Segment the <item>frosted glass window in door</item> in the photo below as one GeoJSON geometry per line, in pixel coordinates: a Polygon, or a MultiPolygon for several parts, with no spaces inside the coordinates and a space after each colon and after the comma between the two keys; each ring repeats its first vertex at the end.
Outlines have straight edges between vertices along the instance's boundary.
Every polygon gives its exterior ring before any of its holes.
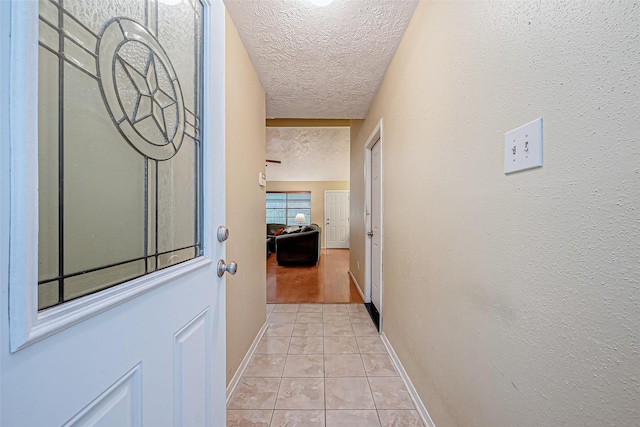
{"type": "Polygon", "coordinates": [[[56,0],[40,0],[39,5],[39,283],[38,302],[42,310],[194,258],[201,255],[201,108],[202,4],[196,0],[56,0]]]}

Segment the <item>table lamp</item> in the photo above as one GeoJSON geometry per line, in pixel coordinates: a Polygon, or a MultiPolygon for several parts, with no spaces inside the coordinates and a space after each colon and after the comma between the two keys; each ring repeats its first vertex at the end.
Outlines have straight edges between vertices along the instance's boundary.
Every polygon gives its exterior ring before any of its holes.
{"type": "Polygon", "coordinates": [[[300,222],[301,223],[306,223],[306,218],[304,214],[302,213],[297,213],[296,217],[294,218],[294,222],[299,223],[299,226],[301,226],[300,222]]]}

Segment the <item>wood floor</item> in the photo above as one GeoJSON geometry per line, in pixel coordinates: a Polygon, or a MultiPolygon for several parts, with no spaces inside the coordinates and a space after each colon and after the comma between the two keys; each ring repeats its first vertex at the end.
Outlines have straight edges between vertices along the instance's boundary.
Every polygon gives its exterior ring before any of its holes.
{"type": "Polygon", "coordinates": [[[276,254],[271,254],[267,260],[267,303],[271,304],[280,303],[363,303],[361,296],[352,281],[349,274],[349,249],[323,249],[317,267],[305,267],[277,266],[276,254]]]}

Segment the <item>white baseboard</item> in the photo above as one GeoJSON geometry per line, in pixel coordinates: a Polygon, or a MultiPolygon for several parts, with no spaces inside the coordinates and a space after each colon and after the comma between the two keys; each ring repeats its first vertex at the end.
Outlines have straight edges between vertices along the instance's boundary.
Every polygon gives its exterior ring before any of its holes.
{"type": "Polygon", "coordinates": [[[384,332],[382,332],[381,337],[384,344],[400,377],[404,383],[419,414],[426,427],[435,427],[435,425],[422,401],[418,395],[416,390],[393,348],[387,338],[384,332]]]}
{"type": "Polygon", "coordinates": [[[227,387],[226,392],[226,403],[228,404],[231,397],[236,388],[248,365],[262,337],[268,326],[266,321],[259,331],[254,340],[252,344],[246,354],[227,387]]]}
{"type": "Polygon", "coordinates": [[[355,277],[351,271],[349,270],[348,272],[351,278],[355,284],[356,286],[356,288],[363,300],[364,301],[366,301],[365,297],[355,277]]]}

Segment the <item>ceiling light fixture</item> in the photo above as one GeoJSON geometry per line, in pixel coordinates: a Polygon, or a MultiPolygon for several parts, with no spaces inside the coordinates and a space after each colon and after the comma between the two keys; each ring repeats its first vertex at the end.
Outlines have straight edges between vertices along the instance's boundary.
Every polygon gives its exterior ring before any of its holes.
{"type": "Polygon", "coordinates": [[[309,0],[310,2],[319,7],[323,7],[328,5],[332,3],[335,0],[309,0]]]}

